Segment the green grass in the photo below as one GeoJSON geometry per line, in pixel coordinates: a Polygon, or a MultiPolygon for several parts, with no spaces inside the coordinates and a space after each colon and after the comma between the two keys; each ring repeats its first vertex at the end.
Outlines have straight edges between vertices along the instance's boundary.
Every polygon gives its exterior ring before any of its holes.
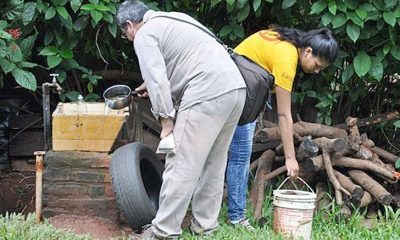
{"type": "MultiPolygon", "coordinates": [[[[366,214],[365,212],[355,212],[350,219],[344,219],[339,212],[339,208],[332,203],[329,207],[316,213],[314,217],[312,235],[314,240],[348,240],[365,240],[369,239],[374,240],[396,240],[400,239],[400,208],[396,211],[389,207],[385,208],[376,220],[370,230],[361,223],[366,214]]],[[[47,222],[43,224],[36,224],[33,213],[26,217],[14,214],[0,217],[0,240],[19,240],[23,239],[40,240],[44,239],[81,240],[86,240],[91,239],[88,235],[79,236],[67,231],[58,230],[53,227],[47,222]]],[[[257,227],[257,231],[249,231],[243,228],[233,227],[227,224],[227,209],[224,204],[219,218],[220,226],[219,230],[213,235],[208,237],[194,236],[186,229],[183,232],[181,239],[190,240],[212,239],[229,240],[262,239],[269,240],[284,240],[282,236],[275,234],[272,228],[273,218],[273,211],[271,191],[268,191],[263,211],[263,216],[265,216],[265,225],[257,227]]],[[[124,237],[118,239],[126,239],[128,238],[124,237]]],[[[258,225],[253,221],[254,226],[258,225]]],[[[251,216],[250,211],[247,215],[251,216]]]]}
{"type": "Polygon", "coordinates": [[[55,228],[46,221],[42,224],[35,224],[35,214],[30,214],[26,216],[19,214],[14,213],[10,214],[6,213],[6,215],[2,216],[0,214],[0,240],[65,240],[90,240],[91,238],[87,235],[82,235],[78,236],[69,231],[65,231],[59,230],[55,228]]]}

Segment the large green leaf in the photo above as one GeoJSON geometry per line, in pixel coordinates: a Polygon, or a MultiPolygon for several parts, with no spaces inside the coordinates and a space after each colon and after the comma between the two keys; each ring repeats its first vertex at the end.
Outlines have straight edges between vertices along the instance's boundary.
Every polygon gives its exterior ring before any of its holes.
{"type": "Polygon", "coordinates": [[[108,24],[107,26],[108,30],[113,37],[116,38],[117,34],[117,28],[116,24],[108,24]]]}
{"type": "Polygon", "coordinates": [[[80,9],[79,8],[81,5],[81,0],[71,0],[70,3],[71,7],[74,12],[78,12],[76,11],[80,9]]]}
{"type": "Polygon", "coordinates": [[[2,30],[0,30],[0,39],[12,40],[13,38],[10,34],[2,30]]]}
{"type": "Polygon", "coordinates": [[[393,27],[396,25],[396,17],[394,12],[385,12],[384,14],[383,12],[383,17],[384,21],[393,27]]]}
{"type": "Polygon", "coordinates": [[[336,15],[333,20],[332,23],[332,27],[334,28],[338,28],[342,26],[347,22],[347,18],[345,14],[341,13],[337,15],[336,15]]]}
{"type": "Polygon", "coordinates": [[[96,5],[92,4],[86,4],[81,6],[81,10],[92,11],[96,9],[96,5]]]}
{"type": "Polygon", "coordinates": [[[100,4],[96,6],[96,10],[104,12],[109,11],[111,11],[110,8],[102,4],[100,4]]]}
{"type": "Polygon", "coordinates": [[[8,26],[8,25],[7,21],[1,20],[0,21],[0,30],[2,30],[8,26]]]}
{"type": "Polygon", "coordinates": [[[70,0],[50,0],[52,1],[54,5],[59,6],[63,6],[70,0]]]}
{"type": "Polygon", "coordinates": [[[226,25],[220,30],[219,35],[222,37],[224,37],[230,34],[233,30],[233,26],[231,25],[226,25]]]}
{"type": "Polygon", "coordinates": [[[48,46],[46,47],[40,51],[39,55],[46,56],[53,56],[59,54],[59,49],[57,47],[53,46],[48,46]]]}
{"type": "Polygon", "coordinates": [[[394,7],[398,2],[398,0],[385,0],[385,9],[389,10],[390,9],[394,7]]]}
{"type": "Polygon", "coordinates": [[[37,34],[37,33],[33,35],[26,38],[21,41],[20,45],[21,51],[25,53],[26,52],[27,52],[31,51],[34,46],[35,40],[36,42],[37,34]]]}
{"type": "Polygon", "coordinates": [[[32,2],[26,2],[25,5],[24,10],[22,16],[22,21],[25,26],[29,24],[31,22],[35,15],[36,9],[36,3],[32,2]]]}
{"type": "Polygon", "coordinates": [[[56,9],[58,13],[62,18],[66,19],[70,16],[69,15],[65,7],[61,6],[57,6],[56,9]]]}
{"type": "Polygon", "coordinates": [[[349,14],[350,18],[352,21],[354,23],[359,26],[363,28],[364,26],[364,21],[355,13],[353,12],[349,14]]]}
{"type": "Polygon", "coordinates": [[[18,84],[25,88],[30,90],[35,91],[37,87],[36,79],[34,75],[30,72],[17,68],[13,68],[15,69],[11,72],[14,78],[18,84]]]}
{"type": "Polygon", "coordinates": [[[60,52],[61,57],[65,59],[69,59],[73,58],[74,55],[71,49],[62,49],[60,52]]]}
{"type": "Polygon", "coordinates": [[[16,65],[20,68],[32,68],[40,66],[41,65],[35,64],[37,63],[25,62],[24,61],[19,63],[16,65]]]}
{"type": "Polygon", "coordinates": [[[378,81],[380,81],[382,79],[383,75],[383,70],[384,70],[382,62],[377,58],[373,58],[372,62],[371,67],[368,73],[372,78],[378,81]]]}
{"type": "Polygon", "coordinates": [[[4,58],[0,58],[0,66],[1,68],[6,74],[10,72],[14,69],[16,65],[13,63],[4,58]]]}
{"type": "Polygon", "coordinates": [[[246,4],[239,12],[237,16],[237,21],[240,22],[244,21],[248,16],[250,12],[250,8],[249,4],[246,4]]]}
{"type": "Polygon", "coordinates": [[[359,17],[363,20],[365,20],[367,16],[368,13],[364,5],[360,6],[357,10],[356,8],[356,13],[358,17],[359,17]]]}
{"type": "Polygon", "coordinates": [[[329,25],[332,21],[333,19],[333,15],[331,13],[327,12],[326,13],[325,12],[321,18],[321,20],[324,27],[325,25],[325,27],[329,25]]]}
{"type": "Polygon", "coordinates": [[[10,51],[9,58],[10,61],[16,63],[16,62],[20,62],[22,60],[23,56],[20,48],[17,44],[13,43],[9,46],[10,51]]]}
{"type": "Polygon", "coordinates": [[[45,13],[45,19],[47,20],[51,19],[55,16],[56,12],[56,9],[52,6],[50,7],[49,7],[45,13]]]}
{"type": "Polygon", "coordinates": [[[233,31],[235,35],[239,38],[243,38],[244,36],[244,28],[240,25],[235,25],[233,31]]]}
{"type": "Polygon", "coordinates": [[[354,75],[354,69],[352,64],[349,65],[343,70],[342,75],[342,82],[345,83],[354,75]]]}
{"type": "Polygon", "coordinates": [[[4,58],[5,57],[10,53],[10,49],[8,47],[4,46],[0,46],[0,58],[4,58]]]}
{"type": "Polygon", "coordinates": [[[360,53],[359,51],[357,55],[354,59],[354,61],[353,63],[356,74],[360,77],[361,77],[367,74],[371,66],[371,59],[369,55],[366,52],[362,51],[360,53]]]}
{"type": "Polygon", "coordinates": [[[329,0],[328,7],[329,11],[334,15],[336,15],[337,8],[336,1],[334,0],[329,0]]]}
{"type": "Polygon", "coordinates": [[[390,50],[390,54],[396,59],[400,61],[400,46],[396,45],[392,45],[391,49],[390,50]]]}
{"type": "Polygon", "coordinates": [[[47,59],[47,63],[49,67],[49,68],[53,68],[60,64],[62,62],[62,58],[60,56],[56,55],[57,56],[48,56],[47,59]]]}
{"type": "Polygon", "coordinates": [[[211,6],[210,7],[212,8],[216,5],[222,1],[223,0],[211,0],[211,6]]]}
{"type": "Polygon", "coordinates": [[[89,25],[88,16],[82,16],[78,18],[73,25],[74,30],[76,31],[80,31],[87,27],[88,23],[89,25]]]}
{"type": "Polygon", "coordinates": [[[254,0],[253,3],[253,9],[255,13],[259,8],[261,5],[261,0],[254,0]]]}
{"type": "Polygon", "coordinates": [[[96,24],[102,19],[103,15],[102,13],[96,10],[94,10],[90,12],[91,14],[92,19],[94,20],[96,24]]]}
{"type": "Polygon", "coordinates": [[[347,23],[346,27],[346,31],[348,35],[353,42],[356,42],[360,35],[360,28],[356,25],[351,22],[350,22],[348,23],[347,23]]]}
{"type": "Polygon", "coordinates": [[[358,7],[359,3],[358,4],[358,0],[344,0],[344,2],[349,9],[354,10],[358,7]]]}
{"type": "Polygon", "coordinates": [[[322,12],[327,6],[328,5],[326,0],[320,0],[316,2],[312,5],[310,14],[318,14],[322,12]]]}
{"type": "Polygon", "coordinates": [[[284,0],[282,3],[282,9],[286,9],[289,8],[295,4],[297,0],[284,0]]]}

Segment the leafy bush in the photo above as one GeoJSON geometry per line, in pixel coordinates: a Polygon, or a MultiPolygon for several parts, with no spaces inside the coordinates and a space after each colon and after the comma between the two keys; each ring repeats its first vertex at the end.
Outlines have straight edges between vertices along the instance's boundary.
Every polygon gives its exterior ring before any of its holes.
{"type": "MultiPolygon", "coordinates": [[[[315,108],[316,115],[306,120],[329,124],[343,123],[347,116],[366,117],[398,109],[400,97],[398,67],[400,59],[399,31],[400,17],[400,0],[320,0],[316,1],[302,0],[214,0],[206,1],[174,0],[172,1],[145,1],[154,9],[186,12],[199,20],[219,35],[229,46],[234,46],[250,34],[258,30],[267,28],[272,24],[306,30],[319,27],[328,27],[333,30],[341,45],[340,55],[335,64],[321,73],[318,79],[300,74],[296,85],[294,97],[295,102],[302,106],[301,111],[305,108],[315,108]]],[[[95,71],[103,71],[107,69],[133,70],[137,72],[137,63],[130,43],[120,39],[117,27],[114,21],[117,5],[123,0],[53,0],[49,1],[37,0],[13,0],[1,3],[0,13],[6,21],[0,22],[0,47],[0,56],[5,58],[0,64],[4,72],[0,74],[0,79],[13,77],[23,87],[34,90],[37,84],[35,79],[43,79],[43,69],[60,74],[59,81],[67,91],[62,100],[68,99],[75,100],[79,92],[94,101],[100,97],[94,94],[101,78],[95,71]],[[19,28],[22,34],[18,39],[12,39],[6,31],[19,28]]],[[[390,136],[396,135],[396,127],[400,127],[400,120],[393,125],[382,126],[385,130],[389,129],[390,136]]]]}

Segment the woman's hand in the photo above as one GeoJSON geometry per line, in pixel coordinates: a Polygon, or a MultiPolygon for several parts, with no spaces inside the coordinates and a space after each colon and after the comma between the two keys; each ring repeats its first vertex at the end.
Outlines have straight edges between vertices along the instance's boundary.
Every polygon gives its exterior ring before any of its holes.
{"type": "Polygon", "coordinates": [[[143,82],[139,87],[135,88],[135,92],[136,92],[138,97],[140,97],[145,98],[149,96],[148,93],[147,89],[146,88],[146,82],[143,82]]]}
{"type": "Polygon", "coordinates": [[[296,159],[286,159],[286,163],[287,173],[289,177],[293,178],[297,178],[298,176],[299,171],[299,167],[298,163],[296,159]]]}

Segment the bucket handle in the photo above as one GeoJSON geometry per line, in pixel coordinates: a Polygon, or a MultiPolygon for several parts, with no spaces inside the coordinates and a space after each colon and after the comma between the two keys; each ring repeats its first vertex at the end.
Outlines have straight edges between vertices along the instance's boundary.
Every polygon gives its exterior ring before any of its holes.
{"type": "MultiPolygon", "coordinates": [[[[309,188],[307,189],[311,190],[311,192],[315,194],[315,192],[313,190],[302,178],[298,177],[296,178],[300,180],[309,188]]],[[[281,188],[288,179],[291,179],[291,177],[287,177],[280,185],[277,189],[277,190],[281,189],[281,188]]]]}

